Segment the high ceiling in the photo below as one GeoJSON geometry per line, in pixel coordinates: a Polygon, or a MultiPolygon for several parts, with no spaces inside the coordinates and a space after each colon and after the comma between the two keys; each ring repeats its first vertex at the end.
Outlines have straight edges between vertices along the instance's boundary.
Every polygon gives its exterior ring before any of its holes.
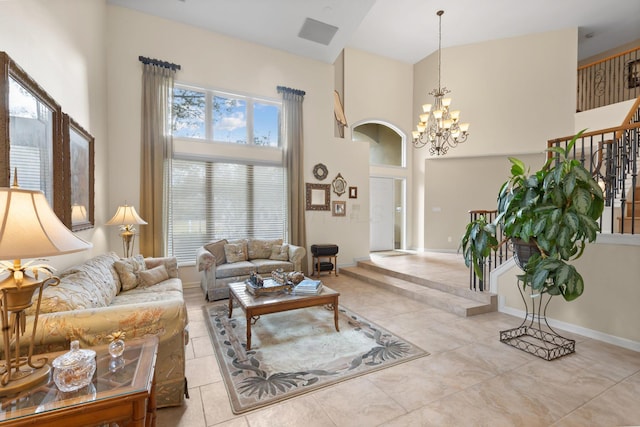
{"type": "Polygon", "coordinates": [[[640,39],[640,0],[347,0],[107,0],[112,4],[134,9],[150,14],[207,29],[237,38],[282,50],[332,64],[344,47],[350,47],[414,64],[438,49],[438,18],[435,11],[442,9],[445,13],[442,18],[442,46],[448,47],[529,34],[577,27],[579,36],[579,59],[587,58],[605,51],[640,39]],[[307,17],[338,28],[328,45],[297,37],[307,17]]]}

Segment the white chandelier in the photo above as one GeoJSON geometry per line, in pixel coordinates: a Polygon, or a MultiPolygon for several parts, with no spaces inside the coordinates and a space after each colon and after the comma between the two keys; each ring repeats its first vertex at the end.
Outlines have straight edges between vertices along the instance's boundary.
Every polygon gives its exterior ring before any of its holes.
{"type": "Polygon", "coordinates": [[[438,60],[438,88],[433,90],[428,94],[434,96],[434,104],[423,104],[423,114],[419,115],[420,120],[417,126],[417,130],[412,132],[413,138],[413,144],[415,148],[421,148],[429,144],[429,151],[431,155],[444,155],[450,149],[467,140],[468,134],[469,123],[459,123],[460,111],[458,110],[450,111],[451,98],[444,98],[444,95],[451,92],[445,87],[441,87],[441,18],[445,11],[441,10],[436,13],[439,17],[439,37],[438,60]]]}

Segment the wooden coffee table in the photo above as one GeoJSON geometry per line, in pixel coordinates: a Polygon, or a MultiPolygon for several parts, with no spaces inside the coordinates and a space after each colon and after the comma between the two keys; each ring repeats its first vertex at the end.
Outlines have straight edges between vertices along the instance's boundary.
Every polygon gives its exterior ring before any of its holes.
{"type": "MultiPolygon", "coordinates": [[[[22,392],[18,396],[4,397],[0,400],[0,426],[31,426],[35,425],[47,427],[84,427],[115,423],[130,426],[155,426],[156,418],[155,384],[154,375],[158,341],[158,337],[152,336],[145,338],[125,341],[124,366],[113,372],[109,370],[110,355],[106,346],[95,347],[97,363],[97,368],[91,384],[75,392],[60,392],[52,380],[22,392]]],[[[56,357],[64,352],[49,353],[49,364],[56,357]]]]}
{"type": "Polygon", "coordinates": [[[251,325],[256,322],[261,315],[317,306],[328,305],[334,310],[334,322],[336,331],[339,331],[338,312],[338,304],[339,292],[323,286],[321,293],[317,295],[298,295],[282,293],[254,296],[246,292],[246,286],[244,282],[238,282],[229,284],[230,295],[229,300],[229,318],[232,318],[233,306],[233,300],[237,301],[244,312],[246,317],[246,350],[251,350],[251,325]]]}

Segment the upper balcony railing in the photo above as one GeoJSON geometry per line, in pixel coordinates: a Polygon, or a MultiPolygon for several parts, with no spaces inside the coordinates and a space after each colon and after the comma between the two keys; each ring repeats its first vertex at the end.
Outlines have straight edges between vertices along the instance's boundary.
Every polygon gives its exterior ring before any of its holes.
{"type": "Polygon", "coordinates": [[[577,77],[577,111],[580,112],[640,97],[640,47],[638,47],[604,59],[579,67],[577,77]]]}

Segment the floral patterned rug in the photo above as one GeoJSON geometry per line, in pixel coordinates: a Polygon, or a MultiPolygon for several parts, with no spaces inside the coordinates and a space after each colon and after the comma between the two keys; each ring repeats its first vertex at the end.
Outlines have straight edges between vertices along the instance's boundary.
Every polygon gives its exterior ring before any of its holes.
{"type": "Polygon", "coordinates": [[[264,315],[252,327],[252,350],[246,351],[245,315],[240,308],[234,309],[232,318],[228,319],[228,306],[224,305],[203,307],[218,362],[229,396],[233,412],[238,414],[264,406],[354,377],[428,355],[429,353],[342,306],[339,307],[339,333],[334,329],[333,310],[317,307],[264,315]]]}

